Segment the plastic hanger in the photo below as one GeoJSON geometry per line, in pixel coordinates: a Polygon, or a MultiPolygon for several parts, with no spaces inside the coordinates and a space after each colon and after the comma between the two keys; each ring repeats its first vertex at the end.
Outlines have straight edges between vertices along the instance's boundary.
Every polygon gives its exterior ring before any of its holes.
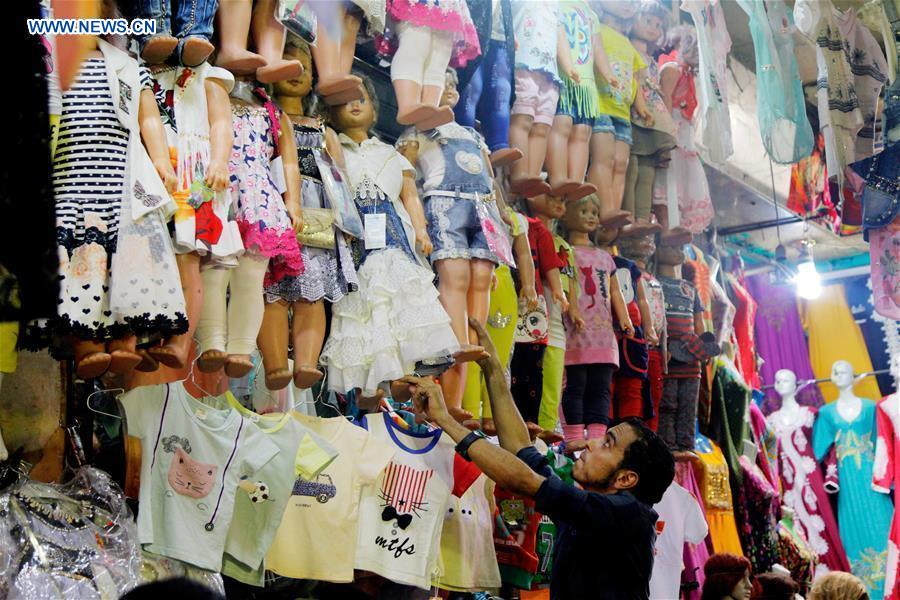
{"type": "Polygon", "coordinates": [[[85,404],[88,410],[97,414],[116,419],[122,420],[121,416],[105,412],[93,407],[90,402],[91,398],[99,394],[116,392],[125,393],[125,388],[111,388],[109,389],[105,389],[97,390],[89,394],[85,400],[85,404]]]}

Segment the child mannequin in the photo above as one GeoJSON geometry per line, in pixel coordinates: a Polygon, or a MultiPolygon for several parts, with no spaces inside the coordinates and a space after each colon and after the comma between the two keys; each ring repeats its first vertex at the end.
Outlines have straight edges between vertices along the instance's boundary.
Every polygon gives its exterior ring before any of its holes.
{"type": "MultiPolygon", "coordinates": [[[[470,16],[466,0],[436,0],[428,2],[411,2],[407,0],[388,0],[387,9],[395,24],[399,43],[391,63],[391,76],[398,103],[397,122],[403,125],[416,125],[419,129],[426,130],[449,122],[454,118],[450,107],[438,108],[443,89],[447,66],[461,67],[481,53],[477,32],[470,16]]],[[[382,43],[382,49],[389,53],[391,49],[382,43]]]]}
{"type": "MultiPolygon", "coordinates": [[[[403,133],[397,143],[398,150],[417,168],[417,177],[424,192],[424,208],[430,238],[434,245],[431,261],[438,274],[441,303],[449,314],[461,349],[456,364],[442,376],[442,385],[449,409],[457,411],[461,407],[466,368],[462,361],[477,358],[484,349],[469,343],[475,334],[468,327],[468,317],[486,322],[494,266],[501,262],[512,263],[511,251],[506,239],[499,239],[495,232],[500,232],[501,220],[493,190],[493,174],[487,149],[479,133],[454,123],[450,123],[428,131],[416,133],[412,128],[403,133]]],[[[440,105],[454,108],[458,101],[456,72],[451,69],[448,73],[440,105]]]]}
{"type": "MultiPolygon", "coordinates": [[[[538,424],[543,385],[542,361],[549,340],[545,337],[516,343],[511,365],[511,392],[521,414],[531,430],[535,433],[542,431],[538,424]]],[[[526,217],[528,224],[528,238],[536,273],[535,284],[538,297],[544,296],[545,289],[549,289],[552,302],[557,303],[563,312],[569,311],[569,304],[561,285],[560,270],[567,265],[560,259],[553,242],[553,236],[541,220],[535,217],[526,217]]],[[[546,212],[547,196],[539,195],[527,200],[531,214],[537,215],[546,212]]],[[[520,305],[519,312],[520,321],[527,314],[525,306],[520,305]]],[[[543,319],[548,320],[548,313],[544,312],[543,319]]]]}
{"type": "Polygon", "coordinates": [[[510,108],[515,54],[515,44],[510,0],[492,0],[471,4],[470,10],[479,34],[482,56],[470,62],[466,69],[458,71],[460,82],[460,101],[454,110],[456,121],[466,127],[475,128],[476,117],[481,123],[481,130],[491,154],[491,163],[496,168],[507,165],[522,158],[522,151],[509,147],[510,108]]]}
{"type": "Polygon", "coordinates": [[[598,110],[599,98],[594,74],[595,68],[608,83],[616,88],[618,81],[612,73],[599,33],[599,20],[585,0],[562,0],[559,5],[560,21],[558,36],[558,59],[562,80],[559,103],[550,133],[547,155],[550,187],[554,196],[567,196],[571,201],[598,191],[594,185],[583,183],[588,164],[589,144],[594,120],[599,114],[598,110]]]}
{"type": "Polygon", "coordinates": [[[185,367],[202,305],[201,255],[209,262],[229,267],[235,265],[244,248],[236,222],[228,219],[231,202],[230,192],[225,190],[228,179],[228,157],[231,151],[233,135],[228,93],[234,84],[234,77],[226,70],[205,63],[193,68],[158,66],[152,68],[154,94],[165,126],[170,154],[175,164],[178,188],[173,194],[176,206],[173,241],[190,326],[188,332],[164,340],[162,344],[150,347],[147,351],[154,361],[174,369],[185,367]]]}
{"type": "Polygon", "coordinates": [[[655,203],[665,210],[655,208],[661,225],[667,230],[682,226],[693,233],[702,232],[712,221],[714,214],[706,177],[694,139],[694,124],[698,103],[694,82],[694,74],[699,60],[696,33],[691,26],[678,26],[668,32],[666,46],[673,49],[669,54],[660,57],[660,90],[676,126],[677,147],[671,152],[671,161],[664,178],[657,178],[654,191],[655,203]]]}
{"type": "Polygon", "coordinates": [[[163,64],[174,51],[180,64],[189,67],[198,66],[208,58],[215,48],[209,41],[212,34],[213,18],[218,2],[176,1],[176,12],[172,14],[172,0],[161,0],[153,3],[143,2],[134,2],[136,17],[153,19],[156,23],[156,32],[151,36],[138,36],[141,57],[148,65],[163,64]],[[176,37],[171,36],[174,25],[176,37]]]}
{"type": "Polygon", "coordinates": [[[583,439],[586,426],[588,439],[600,439],[605,435],[609,420],[612,377],[619,363],[618,349],[613,322],[613,312],[626,335],[633,336],[634,330],[623,298],[614,275],[616,268],[610,253],[591,242],[591,236],[599,227],[600,203],[596,195],[591,195],[568,204],[565,219],[570,244],[574,247],[576,277],[579,285],[577,311],[569,310],[565,365],[567,382],[562,398],[562,407],[566,423],[563,427],[566,442],[583,439]]]}
{"type": "Polygon", "coordinates": [[[631,114],[633,140],[627,172],[623,208],[634,216],[635,223],[623,229],[623,235],[643,235],[660,231],[661,227],[652,223],[650,217],[653,198],[653,187],[658,168],[664,168],[668,164],[670,151],[675,145],[675,126],[659,89],[659,68],[652,55],[663,39],[671,14],[655,0],[644,0],[640,6],[640,11],[631,31],[630,40],[647,66],[640,81],[639,93],[645,97],[648,109],[653,118],[652,124],[644,122],[633,105],[631,114]]]}
{"type": "MultiPolygon", "coordinates": [[[[566,343],[566,334],[562,308],[550,296],[546,287],[544,292],[548,310],[548,341],[542,362],[542,393],[538,424],[543,431],[539,434],[546,442],[555,431],[559,420],[559,405],[563,388],[563,383],[566,343]]],[[[569,314],[574,316],[573,320],[580,320],[574,283],[574,250],[564,238],[556,233],[558,222],[566,213],[566,202],[564,198],[553,196],[544,196],[545,201],[534,205],[534,214],[553,235],[554,247],[560,261],[564,266],[560,268],[560,284],[569,304],[569,314]]]]}
{"type": "MultiPolygon", "coordinates": [[[[335,303],[356,287],[356,275],[349,248],[343,236],[333,227],[334,247],[330,249],[305,246],[301,248],[304,270],[301,274],[284,278],[267,286],[265,290],[266,305],[257,343],[263,358],[267,388],[273,390],[284,388],[293,379],[294,385],[301,389],[309,388],[324,375],[316,367],[324,340],[326,326],[325,301],[335,303]],[[288,369],[288,335],[290,331],[294,357],[294,370],[288,369]]],[[[329,128],[324,128],[317,119],[305,116],[304,106],[312,87],[312,67],[309,47],[303,42],[286,46],[285,57],[290,60],[299,60],[305,69],[299,78],[275,84],[276,100],[293,125],[291,132],[296,142],[301,180],[302,208],[331,209],[316,162],[315,153],[327,151],[333,155],[340,149],[336,133],[329,128]]]]}
{"type": "Polygon", "coordinates": [[[626,36],[637,11],[637,4],[627,0],[611,0],[600,2],[595,0],[591,5],[602,12],[600,34],[604,48],[617,84],[601,83],[599,91],[599,117],[595,120],[591,140],[591,164],[588,176],[591,183],[597,188],[602,207],[601,219],[603,227],[616,227],[629,222],[632,218],[628,212],[621,210],[627,168],[632,140],[630,117],[632,105],[640,116],[652,124],[652,116],[647,109],[644,95],[637,93],[637,82],[644,78],[642,71],[647,65],[626,36]]]}
{"type": "Polygon", "coordinates": [[[269,283],[301,273],[303,266],[296,234],[303,226],[300,202],[300,178],[297,163],[297,151],[289,119],[279,111],[261,88],[254,89],[252,79],[241,75],[231,93],[234,139],[229,165],[230,190],[236,209],[236,218],[246,250],[233,270],[214,266],[202,270],[203,306],[197,330],[202,353],[198,360],[198,368],[206,373],[225,366],[225,374],[235,379],[244,375],[253,367],[250,359],[263,318],[264,304],[261,292],[264,279],[269,283]],[[273,171],[282,167],[285,184],[283,198],[276,186],[273,171]],[[226,314],[226,292],[229,288],[230,296],[226,314]],[[282,161],[273,161],[276,150],[282,161]]]}
{"type": "Polygon", "coordinates": [[[509,144],[523,153],[525,157],[511,165],[510,191],[528,197],[550,193],[551,189],[541,176],[547,149],[547,140],[558,102],[560,81],[557,62],[558,38],[558,28],[548,26],[559,22],[557,0],[535,2],[528,0],[511,0],[515,40],[515,101],[511,109],[509,144]]]}
{"type": "Polygon", "coordinates": [[[47,323],[38,334],[70,335],[73,339],[77,375],[85,379],[97,377],[109,369],[116,373],[128,373],[143,359],[136,352],[136,334],[174,335],[184,333],[188,326],[171,243],[164,221],[174,207],[169,194],[176,186],[175,174],[168,157],[162,122],[152,93],[149,73],[122,51],[99,39],[93,38],[94,47],[81,67],[76,82],[62,94],[63,106],[54,169],[60,285],[58,316],[47,323]],[[114,175],[97,175],[99,168],[114,175]]]}
{"type": "Polygon", "coordinates": [[[282,58],[286,34],[284,27],[275,18],[276,0],[228,0],[219,3],[217,14],[217,30],[219,35],[220,47],[215,65],[225,68],[234,73],[243,75],[255,73],[256,78],[259,82],[268,84],[297,77],[303,69],[297,60],[286,60],[282,58]],[[253,38],[258,54],[247,50],[247,41],[252,28],[253,38]]]}
{"type": "Polygon", "coordinates": [[[364,80],[362,99],[329,109],[329,120],[338,132],[350,187],[365,221],[367,241],[355,243],[354,254],[359,257],[359,288],[334,304],[331,331],[321,356],[321,362],[329,367],[328,388],[340,393],[359,388],[365,396],[373,396],[381,383],[412,373],[418,361],[433,361],[454,352],[459,346],[448,315],[440,303],[431,272],[416,251],[417,247],[426,255],[431,253],[432,244],[426,229],[424,212],[416,191],[415,168],[392,147],[369,135],[377,116],[370,83],[364,80]]]}
{"type": "MultiPolygon", "coordinates": [[[[693,357],[687,362],[669,358],[659,410],[659,434],[673,450],[688,451],[694,449],[694,442],[701,371],[701,360],[693,357]]],[[[696,289],[692,283],[679,277],[677,269],[686,260],[683,246],[661,245],[657,250],[657,261],[658,279],[662,286],[666,309],[668,348],[670,357],[675,343],[684,345],[696,340],[705,330],[703,319],[703,307],[696,289]]]]}
{"type": "Polygon", "coordinates": [[[335,39],[321,21],[317,20],[316,44],[311,48],[319,78],[317,90],[327,104],[341,104],[355,98],[361,83],[360,78],[351,74],[357,37],[362,21],[362,16],[366,18],[370,31],[379,34],[384,31],[386,13],[385,0],[354,0],[352,5],[345,2],[335,2],[331,8],[337,12],[337,20],[341,25],[341,34],[339,39],[335,39]]]}

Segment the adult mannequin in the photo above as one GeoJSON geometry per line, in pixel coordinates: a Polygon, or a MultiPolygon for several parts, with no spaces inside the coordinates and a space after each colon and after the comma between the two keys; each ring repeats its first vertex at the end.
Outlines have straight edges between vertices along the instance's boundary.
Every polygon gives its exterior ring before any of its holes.
{"type": "Polygon", "coordinates": [[[848,421],[853,421],[858,417],[862,409],[862,400],[852,391],[855,383],[852,365],[846,361],[841,360],[835,362],[832,367],[831,380],[834,385],[839,389],[839,395],[837,401],[837,409],[842,418],[848,421]]]}
{"type": "Polygon", "coordinates": [[[781,398],[781,408],[773,414],[778,414],[781,422],[787,425],[794,423],[799,415],[799,405],[796,399],[796,394],[798,389],[797,382],[797,377],[795,373],[788,369],[782,369],[776,372],[775,379],[774,388],[781,398]]]}

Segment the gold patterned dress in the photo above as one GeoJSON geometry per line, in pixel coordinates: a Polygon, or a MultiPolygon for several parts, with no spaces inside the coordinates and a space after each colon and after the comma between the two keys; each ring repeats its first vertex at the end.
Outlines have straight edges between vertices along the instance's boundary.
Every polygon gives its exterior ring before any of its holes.
{"type": "Polygon", "coordinates": [[[721,449],[711,441],[708,449],[698,444],[696,451],[700,458],[700,463],[694,468],[702,494],[714,552],[744,555],[739,536],[735,518],[727,464],[721,449]]]}
{"type": "Polygon", "coordinates": [[[876,404],[871,400],[863,399],[860,414],[851,422],[842,417],[835,402],[822,407],[814,424],[813,449],[818,462],[826,457],[833,444],[836,451],[838,476],[840,481],[838,500],[838,519],[840,535],[850,563],[852,573],[861,579],[868,589],[870,598],[881,598],[884,584],[888,535],[894,507],[889,496],[877,492],[872,488],[876,423],[876,404]]]}

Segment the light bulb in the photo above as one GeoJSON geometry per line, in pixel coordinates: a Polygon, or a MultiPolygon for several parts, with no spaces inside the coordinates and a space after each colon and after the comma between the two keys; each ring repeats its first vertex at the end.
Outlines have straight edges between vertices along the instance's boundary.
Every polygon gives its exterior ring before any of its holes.
{"type": "Polygon", "coordinates": [[[794,280],[797,290],[797,294],[802,298],[810,300],[818,298],[822,292],[821,275],[816,271],[815,264],[811,259],[800,263],[797,268],[798,272],[794,280]]]}

